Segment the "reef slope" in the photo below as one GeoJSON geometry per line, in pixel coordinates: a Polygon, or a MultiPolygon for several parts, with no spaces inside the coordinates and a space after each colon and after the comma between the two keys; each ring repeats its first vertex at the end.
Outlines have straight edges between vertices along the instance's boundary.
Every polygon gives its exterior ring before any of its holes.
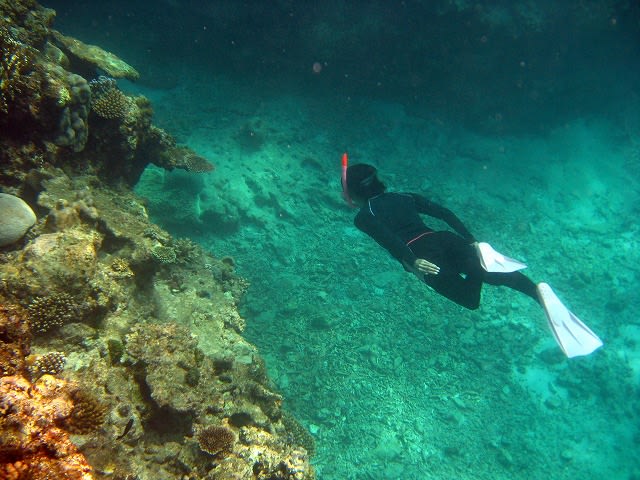
{"type": "Polygon", "coordinates": [[[25,200],[37,215],[37,222],[22,238],[0,250],[0,479],[70,478],[151,479],[315,479],[309,458],[313,451],[313,439],[282,407],[282,398],[271,384],[258,351],[241,336],[245,324],[236,307],[247,286],[234,272],[234,259],[215,257],[187,239],[176,239],[149,220],[144,203],[130,189],[149,162],[166,169],[180,168],[196,174],[213,171],[213,165],[152,123],[152,107],[146,98],[128,96],[119,89],[114,77],[136,78],[137,72],[123,61],[96,46],[83,44],[52,29],[55,13],[30,0],[0,1],[1,86],[0,91],[0,190],[25,200]],[[110,78],[96,74],[109,71],[110,78]]]}

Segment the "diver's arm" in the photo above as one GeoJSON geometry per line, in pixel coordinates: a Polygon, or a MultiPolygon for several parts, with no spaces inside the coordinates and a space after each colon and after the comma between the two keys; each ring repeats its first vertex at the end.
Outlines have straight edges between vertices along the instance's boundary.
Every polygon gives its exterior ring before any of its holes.
{"type": "Polygon", "coordinates": [[[376,218],[365,211],[361,211],[356,216],[354,222],[356,227],[374,239],[380,245],[384,248],[407,269],[407,265],[413,266],[418,259],[403,241],[376,218]]]}
{"type": "Polygon", "coordinates": [[[450,210],[440,205],[430,201],[420,195],[415,194],[411,194],[414,200],[417,210],[422,213],[444,221],[460,235],[470,243],[474,243],[476,241],[473,235],[469,231],[458,217],[450,210]]]}

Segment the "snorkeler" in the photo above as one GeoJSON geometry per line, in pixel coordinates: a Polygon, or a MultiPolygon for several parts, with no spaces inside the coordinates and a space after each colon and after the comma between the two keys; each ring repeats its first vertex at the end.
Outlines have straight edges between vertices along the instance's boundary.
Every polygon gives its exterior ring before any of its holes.
{"type": "Polygon", "coordinates": [[[356,227],[370,236],[404,266],[405,270],[412,273],[438,293],[468,309],[477,309],[480,304],[480,296],[483,283],[506,286],[523,293],[542,305],[555,339],[568,357],[587,355],[603,345],[601,340],[582,322],[566,308],[546,283],[536,284],[518,270],[527,267],[522,263],[500,254],[486,243],[479,243],[459,219],[449,210],[417,194],[386,192],[386,186],[378,179],[376,167],[366,164],[347,165],[347,155],[343,154],[342,163],[342,179],[343,197],[350,206],[359,209],[354,221],[356,227]],[[456,232],[431,230],[423,222],[419,214],[425,214],[444,221],[456,232]]]}

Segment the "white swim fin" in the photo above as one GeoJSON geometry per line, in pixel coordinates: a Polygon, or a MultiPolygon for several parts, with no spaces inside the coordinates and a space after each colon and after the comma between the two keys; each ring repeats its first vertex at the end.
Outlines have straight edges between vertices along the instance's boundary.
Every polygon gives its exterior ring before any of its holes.
{"type": "Polygon", "coordinates": [[[570,358],[577,356],[588,355],[603,345],[599,337],[592,331],[586,325],[564,306],[548,284],[540,282],[537,286],[537,292],[545,311],[548,322],[556,340],[566,355],[570,358]]]}
{"type": "Polygon", "coordinates": [[[482,267],[488,272],[508,273],[523,269],[527,267],[525,264],[519,261],[505,256],[496,251],[486,241],[475,244],[482,267]]]}

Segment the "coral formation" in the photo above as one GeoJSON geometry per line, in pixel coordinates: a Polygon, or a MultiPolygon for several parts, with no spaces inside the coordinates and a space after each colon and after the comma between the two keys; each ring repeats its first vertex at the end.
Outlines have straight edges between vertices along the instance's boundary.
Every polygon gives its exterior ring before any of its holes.
{"type": "Polygon", "coordinates": [[[36,297],[32,299],[27,308],[31,329],[35,332],[46,332],[54,328],[59,327],[73,320],[77,314],[77,310],[73,298],[68,294],[64,293],[60,293],[44,297],[36,297]]]}
{"type": "Polygon", "coordinates": [[[91,90],[91,108],[98,116],[108,119],[124,119],[132,105],[132,100],[118,89],[115,79],[103,76],[100,76],[89,83],[91,90]]]}
{"type": "Polygon", "coordinates": [[[72,73],[65,72],[64,77],[64,83],[60,87],[60,95],[57,103],[62,107],[58,126],[58,130],[54,135],[53,142],[57,145],[70,147],[75,152],[79,152],[83,150],[86,144],[89,132],[88,123],[88,117],[90,106],[91,91],[89,85],[85,79],[79,75],[72,73]]]}
{"type": "Polygon", "coordinates": [[[2,12],[2,21],[11,28],[12,33],[19,42],[31,42],[37,49],[46,44],[47,40],[51,33],[51,28],[56,14],[54,10],[43,7],[33,0],[21,1],[7,1],[3,0],[0,5],[2,12]]]}
{"type": "Polygon", "coordinates": [[[111,269],[114,277],[121,279],[132,278],[134,274],[129,264],[125,259],[121,258],[115,258],[111,264],[111,269]]]}
{"type": "Polygon", "coordinates": [[[8,305],[0,303],[0,376],[7,376],[25,373],[27,367],[25,359],[30,354],[31,332],[28,325],[28,322],[24,321],[26,314],[21,308],[15,305],[8,305]]]}
{"type": "Polygon", "coordinates": [[[56,375],[62,372],[66,363],[66,358],[63,352],[50,352],[36,357],[29,367],[29,371],[33,377],[38,377],[45,374],[56,375]]]}
{"type": "MultiPolygon", "coordinates": [[[[9,134],[23,138],[35,134],[41,134],[43,130],[53,129],[56,122],[55,115],[50,115],[51,108],[49,102],[49,89],[47,85],[45,70],[38,60],[38,51],[30,45],[18,40],[15,30],[0,20],[0,126],[9,134]]],[[[9,166],[7,161],[3,166],[9,166]]]]}
{"type": "Polygon", "coordinates": [[[294,445],[301,445],[311,456],[315,456],[316,449],[315,440],[308,430],[301,425],[293,415],[286,411],[283,411],[283,423],[287,431],[291,437],[291,443],[294,445]]]}
{"type": "Polygon", "coordinates": [[[44,479],[49,478],[66,478],[76,480],[93,480],[92,469],[85,457],[71,441],[68,434],[58,426],[59,422],[67,417],[73,409],[73,403],[67,394],[68,385],[66,381],[46,375],[35,383],[31,383],[25,378],[18,376],[7,376],[0,378],[0,475],[4,478],[11,478],[17,472],[20,476],[12,478],[44,479]]]}
{"type": "Polygon", "coordinates": [[[62,420],[61,424],[66,431],[76,434],[85,434],[93,432],[100,428],[104,422],[109,407],[101,402],[94,396],[81,389],[77,389],[70,392],[70,397],[73,403],[71,410],[67,417],[62,420]]]}
{"type": "Polygon", "coordinates": [[[200,449],[207,453],[215,456],[227,454],[231,452],[236,441],[235,434],[229,428],[222,426],[209,426],[200,431],[197,435],[197,439],[200,449]]]}
{"type": "Polygon", "coordinates": [[[152,126],[149,130],[149,135],[144,148],[147,149],[147,155],[154,159],[152,163],[167,170],[180,169],[196,173],[205,173],[213,170],[214,166],[207,160],[186,147],[178,146],[174,138],[162,129],[152,126]]]}
{"type": "Polygon", "coordinates": [[[0,179],[16,184],[22,181],[30,168],[40,168],[46,162],[80,172],[91,171],[110,181],[124,182],[133,185],[149,162],[168,169],[178,168],[201,173],[214,169],[208,161],[185,146],[178,146],[171,135],[151,124],[152,110],[149,101],[143,97],[130,97],[117,88],[114,78],[137,79],[138,73],[123,61],[96,46],[89,45],[50,29],[54,12],[29,1],[23,0],[14,6],[4,3],[0,4],[0,16],[9,21],[0,20],[0,79],[0,125],[6,130],[0,138],[0,159],[6,167],[0,174],[0,179]],[[104,71],[109,77],[94,77],[97,71],[104,71]],[[117,128],[108,122],[118,122],[117,128]]]}
{"type": "Polygon", "coordinates": [[[4,25],[0,24],[0,49],[2,53],[0,56],[0,112],[10,118],[10,110],[16,101],[29,90],[32,88],[32,81],[37,80],[33,74],[33,64],[35,53],[33,49],[12,37],[9,31],[4,25]]]}
{"type": "Polygon", "coordinates": [[[155,259],[162,264],[170,264],[176,262],[177,256],[175,250],[171,247],[160,245],[155,245],[151,250],[151,256],[155,259]]]}
{"type": "Polygon", "coordinates": [[[72,66],[79,70],[82,75],[91,76],[93,72],[102,70],[108,75],[115,78],[126,78],[134,81],[139,78],[139,73],[132,67],[112,53],[108,52],[97,46],[93,45],[89,45],[77,39],[64,35],[57,31],[52,31],[52,38],[56,45],[68,56],[72,66]]]}
{"type": "Polygon", "coordinates": [[[176,147],[173,151],[173,158],[172,163],[178,168],[184,168],[186,171],[196,173],[205,173],[213,170],[214,166],[203,157],[194,153],[194,152],[187,148],[183,147],[176,147]]]}
{"type": "Polygon", "coordinates": [[[124,94],[113,78],[135,78],[138,73],[108,53],[51,30],[54,13],[31,0],[0,1],[0,65],[3,85],[0,113],[0,188],[27,201],[38,214],[39,221],[17,242],[0,254],[0,478],[48,478],[91,479],[93,470],[111,478],[159,478],[314,479],[314,473],[303,445],[291,441],[291,434],[282,419],[282,397],[273,389],[256,348],[240,336],[245,324],[236,306],[248,283],[234,273],[233,262],[216,258],[189,240],[176,240],[149,220],[144,203],[129,190],[150,162],[163,169],[202,173],[212,171],[214,166],[152,123],[152,107],[148,99],[124,94]],[[70,434],[81,434],[82,454],[71,441],[70,434]],[[97,68],[110,76],[93,79],[97,68]],[[199,443],[215,457],[200,453],[199,443]]]}

